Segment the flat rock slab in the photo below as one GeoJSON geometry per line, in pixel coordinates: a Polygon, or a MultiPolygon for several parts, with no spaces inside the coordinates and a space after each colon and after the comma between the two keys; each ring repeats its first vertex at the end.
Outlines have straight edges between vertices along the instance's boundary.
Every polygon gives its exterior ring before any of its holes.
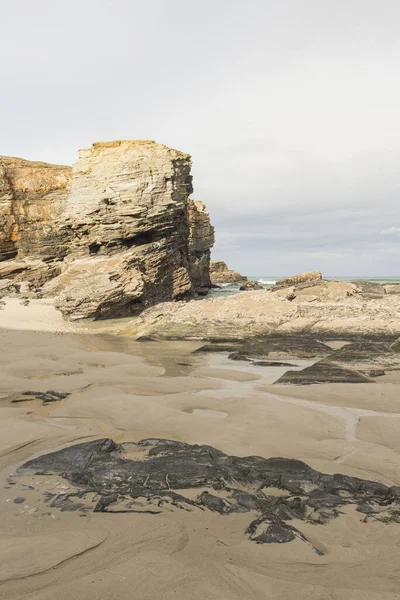
{"type": "Polygon", "coordinates": [[[68,397],[71,394],[67,392],[52,391],[42,392],[26,391],[13,398],[12,403],[26,402],[27,401],[38,399],[42,401],[44,405],[62,400],[68,397]]]}
{"type": "Polygon", "coordinates": [[[252,511],[259,515],[248,525],[247,534],[255,543],[286,543],[296,538],[312,546],[316,552],[321,553],[291,522],[295,519],[315,524],[323,524],[340,515],[342,507],[353,504],[359,512],[365,515],[364,521],[375,520],[400,523],[400,499],[397,488],[390,488],[380,483],[339,474],[329,475],[320,473],[299,460],[280,458],[265,458],[258,456],[239,457],[227,455],[215,448],[204,445],[191,445],[181,442],[162,439],[145,439],[135,443],[116,444],[112,439],[102,439],[72,446],[28,461],[18,471],[18,475],[39,474],[62,476],[78,489],[70,493],[48,495],[45,499],[52,506],[60,509],[114,513],[127,512],[143,512],[155,515],[173,507],[186,510],[209,510],[225,515],[252,511]],[[92,497],[95,493],[96,504],[89,509],[84,505],[86,494],[92,497]],[[262,489],[277,488],[283,492],[280,496],[264,494],[262,489]],[[193,493],[186,497],[181,491],[198,488],[199,492],[195,500],[193,493]]]}
{"type": "Polygon", "coordinates": [[[346,364],[360,364],[360,363],[372,365],[381,364],[396,366],[400,364],[400,345],[386,340],[379,341],[375,340],[361,339],[345,346],[335,352],[334,357],[335,361],[346,364]]]}
{"type": "Polygon", "coordinates": [[[243,341],[228,343],[218,343],[212,342],[203,346],[195,351],[195,353],[228,352],[232,354],[228,357],[233,360],[245,360],[251,358],[256,358],[267,357],[270,353],[286,355],[287,358],[295,358],[293,359],[305,358],[324,357],[332,354],[334,350],[326,344],[309,336],[298,336],[270,336],[263,338],[255,338],[243,341]]]}
{"type": "Polygon", "coordinates": [[[306,385],[328,383],[368,383],[372,380],[356,370],[347,369],[341,366],[327,360],[322,360],[300,371],[294,371],[290,370],[285,373],[274,383],[279,384],[306,385]]]}

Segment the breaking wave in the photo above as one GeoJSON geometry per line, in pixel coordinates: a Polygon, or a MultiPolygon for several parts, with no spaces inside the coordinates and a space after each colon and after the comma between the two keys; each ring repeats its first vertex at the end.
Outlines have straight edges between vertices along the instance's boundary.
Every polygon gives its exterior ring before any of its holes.
{"type": "Polygon", "coordinates": [[[258,283],[266,285],[275,285],[276,283],[276,281],[274,280],[268,280],[260,279],[259,278],[258,283]]]}

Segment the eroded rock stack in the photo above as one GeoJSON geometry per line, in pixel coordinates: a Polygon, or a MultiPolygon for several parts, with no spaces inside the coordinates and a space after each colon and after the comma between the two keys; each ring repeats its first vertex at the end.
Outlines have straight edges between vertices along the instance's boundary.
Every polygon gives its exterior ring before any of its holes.
{"type": "Polygon", "coordinates": [[[211,279],[213,284],[217,285],[222,283],[239,284],[246,282],[248,278],[233,270],[229,269],[225,262],[221,260],[212,260],[210,265],[211,279]]]}
{"type": "Polygon", "coordinates": [[[0,248],[0,274],[17,282],[28,282],[31,293],[54,297],[56,305],[67,316],[73,318],[102,318],[132,314],[159,301],[181,298],[206,291],[211,286],[209,271],[210,249],[214,241],[214,234],[204,204],[188,199],[192,191],[191,156],[150,141],[117,141],[95,144],[89,149],[80,151],[78,160],[73,169],[7,158],[0,159],[0,214],[4,224],[0,248]],[[33,278],[38,271],[41,275],[39,282],[33,278]]]}

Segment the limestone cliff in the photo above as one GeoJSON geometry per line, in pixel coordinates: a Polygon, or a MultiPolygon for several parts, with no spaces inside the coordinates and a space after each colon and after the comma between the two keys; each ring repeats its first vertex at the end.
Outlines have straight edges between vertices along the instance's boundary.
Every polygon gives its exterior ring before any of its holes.
{"type": "Polygon", "coordinates": [[[192,191],[191,156],[150,141],[117,141],[93,144],[91,148],[80,151],[78,161],[72,169],[14,159],[3,159],[0,175],[0,213],[5,225],[0,248],[3,259],[19,258],[17,272],[5,268],[6,273],[14,272],[14,278],[29,281],[33,271],[52,268],[51,280],[35,292],[56,298],[56,304],[65,315],[74,318],[97,318],[128,315],[163,300],[179,299],[210,288],[209,270],[210,250],[215,238],[203,203],[188,200],[192,191]],[[37,259],[43,259],[39,266],[37,259]]]}
{"type": "Polygon", "coordinates": [[[39,257],[49,258],[61,256],[64,250],[60,241],[57,224],[65,204],[71,181],[71,167],[52,165],[44,163],[27,161],[22,159],[0,156],[0,261],[10,259],[19,256],[33,255],[39,257]]]}

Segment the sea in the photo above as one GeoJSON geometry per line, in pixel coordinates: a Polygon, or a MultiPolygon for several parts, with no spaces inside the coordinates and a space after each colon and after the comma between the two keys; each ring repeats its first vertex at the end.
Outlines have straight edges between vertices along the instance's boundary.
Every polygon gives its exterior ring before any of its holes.
{"type": "MultiPolygon", "coordinates": [[[[343,276],[327,277],[323,276],[325,280],[340,281],[348,282],[363,281],[372,282],[380,284],[400,283],[400,277],[382,277],[376,276],[370,277],[360,276],[343,276]]],[[[211,289],[207,295],[207,298],[223,297],[241,293],[239,284],[219,284],[219,287],[211,289]]],[[[256,281],[263,287],[267,289],[273,287],[279,281],[288,277],[290,275],[270,276],[263,275],[261,276],[248,276],[248,280],[256,281]]]]}

